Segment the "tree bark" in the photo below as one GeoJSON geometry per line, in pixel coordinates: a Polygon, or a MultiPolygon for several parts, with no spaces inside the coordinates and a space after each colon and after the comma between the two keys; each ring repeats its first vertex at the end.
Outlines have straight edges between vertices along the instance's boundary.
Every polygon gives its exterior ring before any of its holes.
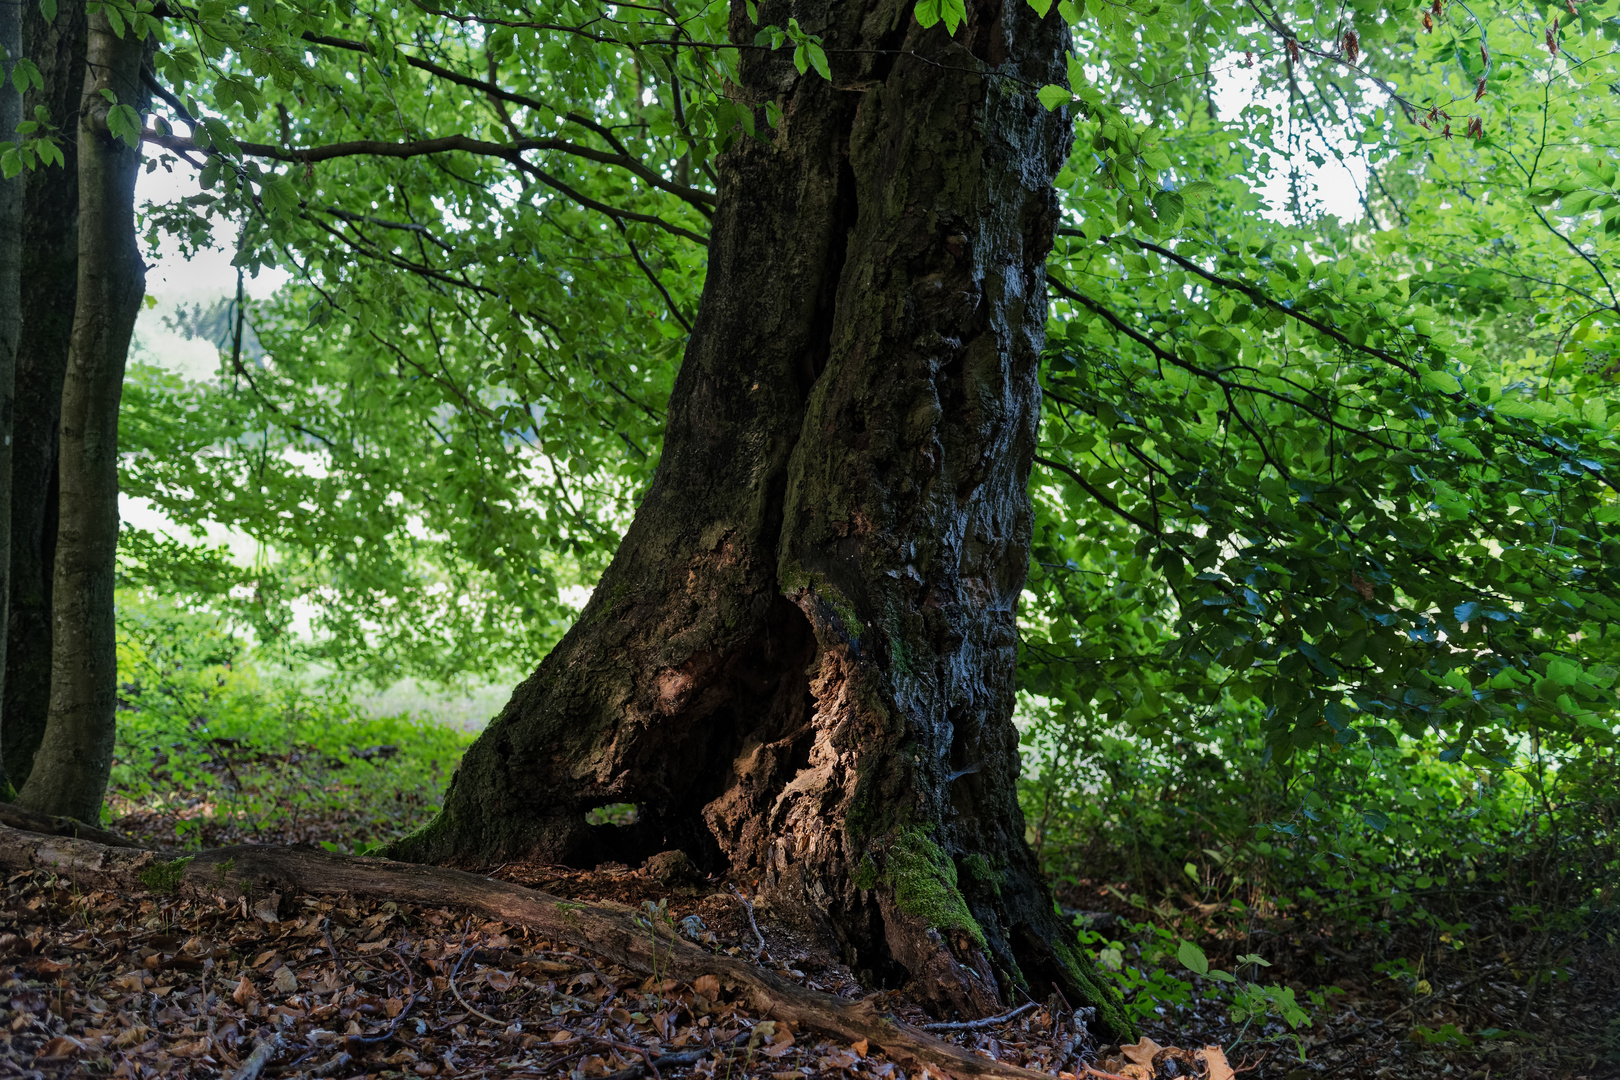
{"type": "MultiPolygon", "coordinates": [[[[9,179],[0,176],[0,614],[9,610],[10,576],[10,523],[14,401],[17,349],[21,333],[21,219],[24,178],[21,172],[9,179]]],[[[4,59],[0,72],[0,140],[16,143],[22,139],[16,130],[22,119],[22,98],[12,79],[16,62],[23,54],[21,5],[0,4],[0,54],[4,59]]],[[[4,770],[3,728],[0,724],[0,797],[9,797],[14,789],[4,770]]],[[[5,641],[0,637],[0,702],[4,699],[5,641]]]]}
{"type": "MultiPolygon", "coordinates": [[[[57,529],[59,427],[62,394],[77,294],[78,215],[77,140],[69,137],[60,143],[65,165],[26,172],[21,240],[21,339],[17,356],[10,514],[10,593],[3,697],[0,701],[0,745],[4,768],[13,785],[23,786],[44,733],[49,706],[51,649],[51,589],[57,529]]],[[[40,67],[44,85],[24,96],[24,113],[30,117],[43,105],[54,122],[62,125],[76,115],[85,82],[87,11],[83,4],[62,4],[51,22],[32,3],[23,5],[24,52],[40,67]]]]}
{"type": "Polygon", "coordinates": [[[742,991],[760,1013],[854,1042],[863,1039],[913,1067],[927,1066],[948,1076],[1048,1080],[1047,1074],[982,1058],[879,1011],[870,1000],[850,1001],[809,989],[750,963],[701,948],[667,927],[649,926],[632,907],[610,903],[582,904],[479,875],[377,859],[335,855],[311,849],[249,845],[213,849],[173,861],[153,851],[110,846],[83,839],[42,835],[0,825],[0,867],[8,871],[47,870],[87,888],[179,892],[231,901],[277,894],[284,913],[296,894],[363,897],[429,906],[449,905],[530,929],[547,938],[573,944],[606,961],[635,971],[688,980],[709,974],[742,991]]]}
{"type": "MultiPolygon", "coordinates": [[[[1065,29],[1019,0],[972,0],[957,35],[915,24],[910,0],[823,1],[790,12],[826,45],[833,81],[796,73],[787,51],[744,50],[739,96],[757,111],[762,139],[742,137],[723,158],[702,306],[671,399],[661,467],[620,548],[575,626],[468,752],[435,821],[394,848],[401,857],[471,866],[518,858],[587,863],[682,848],[702,866],[760,877],[777,915],[820,930],[868,980],[903,981],[938,1009],[985,1015],[1018,990],[1040,995],[1054,986],[1092,1006],[1115,1035],[1130,1031],[1122,1010],[1059,921],[1028,846],[1016,797],[1015,608],[1026,573],[1032,516],[1026,490],[1038,418],[1037,364],[1046,318],[1043,276],[1057,210],[1050,183],[1069,150],[1069,120],[1038,105],[1036,89],[1064,78],[1065,29]],[[631,827],[587,825],[590,809],[628,801],[639,809],[631,827]],[[780,130],[765,127],[767,100],[782,108],[780,130]]],[[[738,3],[731,14],[733,40],[750,42],[757,30],[738,3]]],[[[771,0],[759,6],[761,24],[787,24],[787,5],[771,0]]]]}
{"type": "Polygon", "coordinates": [[[126,357],[144,288],[145,267],[138,250],[134,216],[134,189],[140,150],[114,138],[107,123],[111,107],[101,91],[111,89],[121,104],[136,104],[143,113],[147,98],[139,77],[147,46],[130,32],[118,37],[101,11],[88,17],[87,67],[78,128],[80,209],[76,306],[63,391],[60,432],[60,513],[53,582],[51,698],[46,730],[17,803],[27,809],[97,822],[110,770],[115,731],[116,671],[113,595],[118,518],[117,421],[126,357]]]}

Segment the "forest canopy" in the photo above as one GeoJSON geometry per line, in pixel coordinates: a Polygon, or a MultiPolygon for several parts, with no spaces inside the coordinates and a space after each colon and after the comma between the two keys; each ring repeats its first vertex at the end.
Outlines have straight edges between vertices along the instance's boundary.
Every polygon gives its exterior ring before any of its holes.
{"type": "MultiPolygon", "coordinates": [[[[1057,5],[1073,34],[1068,85],[1041,89],[1046,106],[1073,111],[1078,138],[1059,180],[1063,217],[1049,271],[1054,306],[1043,378],[1046,420],[1034,479],[1038,546],[1024,612],[1024,686],[1066,712],[1172,739],[1193,737],[1215,715],[1261,709],[1275,756],[1434,735],[1453,759],[1504,763],[1527,732],[1606,740],[1612,733],[1615,459],[1607,391],[1616,370],[1612,255],[1620,229],[1612,138],[1613,16],[1606,5],[1216,7],[1196,3],[1057,5]],[[1357,205],[1321,206],[1315,182],[1333,174],[1354,182],[1357,205]]],[[[184,579],[191,588],[253,597],[237,606],[265,641],[277,640],[294,597],[316,603],[315,640],[298,644],[330,665],[440,677],[533,661],[568,621],[557,593],[600,570],[657,460],[664,401],[700,289],[715,156],[738,138],[769,140],[783,119],[766,103],[763,123],[726,93],[739,50],[727,47],[725,5],[474,11],[272,4],[169,9],[134,17],[160,35],[147,168],[197,169],[199,193],[147,211],[147,231],[234,245],[243,271],[284,265],[295,283],[252,311],[236,306],[264,352],[243,351],[224,326],[220,378],[199,384],[140,367],[126,390],[124,484],[179,521],[219,521],[266,545],[258,566],[204,568],[177,547],[127,535],[132,580],[184,579]]],[[[753,49],[790,48],[799,68],[826,66],[819,42],[792,23],[760,29],[753,49]]],[[[917,17],[953,19],[949,2],[917,17]]]]}

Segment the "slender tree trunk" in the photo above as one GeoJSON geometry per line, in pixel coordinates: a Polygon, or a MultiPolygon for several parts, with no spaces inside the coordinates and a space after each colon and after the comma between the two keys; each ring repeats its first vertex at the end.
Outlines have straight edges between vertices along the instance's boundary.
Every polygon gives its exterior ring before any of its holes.
{"type": "Polygon", "coordinates": [[[146,97],[139,77],[147,46],[132,34],[116,36],[103,12],[89,15],[86,75],[78,129],[80,206],[77,298],[63,394],[60,433],[60,511],[53,586],[51,699],[46,731],[17,803],[27,809],[96,822],[110,771],[115,729],[116,680],[113,593],[117,532],[117,418],[127,352],[144,289],[144,264],[138,251],[134,215],[134,188],[140,152],[110,135],[104,88],[144,112],[146,97]]]}
{"type": "MultiPolygon", "coordinates": [[[[612,563],[576,625],[467,754],[437,819],[396,847],[404,857],[469,865],[522,857],[588,863],[681,848],[705,867],[757,876],[777,916],[821,930],[868,979],[903,982],[940,1009],[983,1014],[1016,991],[1064,994],[1099,1008],[1103,1026],[1123,1035],[1130,1025],[1058,919],[1027,843],[1016,797],[1015,608],[1026,573],[1032,516],[1026,490],[1038,415],[1037,363],[1046,317],[1043,273],[1057,211],[1050,183],[1069,150],[1068,119],[1037,104],[1036,88],[1063,79],[1065,32],[1057,15],[1041,20],[1024,0],[971,0],[957,35],[914,23],[911,0],[795,3],[790,14],[825,41],[834,80],[796,73],[786,52],[744,51],[740,96],[757,109],[762,139],[741,138],[724,158],[702,307],[673,392],[660,471],[612,563]],[[626,801],[639,807],[635,826],[588,826],[589,809],[626,801]],[[780,130],[764,126],[765,102],[782,107],[780,130]]],[[[738,3],[731,14],[733,39],[750,42],[757,30],[738,3]]],[[[786,3],[761,3],[760,23],[787,24],[786,3]]]]}
{"type": "MultiPolygon", "coordinates": [[[[3,703],[0,707],[0,747],[9,781],[21,788],[44,733],[49,706],[51,638],[50,606],[57,524],[59,426],[62,393],[77,293],[77,138],[69,137],[60,144],[65,164],[26,172],[21,240],[21,340],[17,356],[10,513],[10,593],[3,703]]],[[[54,20],[46,21],[36,3],[23,4],[24,51],[41,70],[44,86],[24,96],[24,113],[30,117],[42,105],[56,124],[66,124],[75,117],[84,88],[87,15],[85,4],[61,4],[54,20]]]]}
{"type": "MultiPolygon", "coordinates": [[[[25,179],[20,172],[8,180],[0,176],[0,614],[9,610],[10,576],[10,523],[14,401],[17,349],[21,333],[21,217],[25,179]]],[[[12,80],[15,63],[23,55],[22,6],[18,4],[0,4],[0,51],[4,58],[0,84],[0,141],[18,142],[21,138],[16,129],[22,118],[22,99],[12,80]]],[[[0,798],[9,797],[14,789],[4,769],[4,729],[0,722],[0,798]]],[[[4,699],[5,640],[0,637],[0,702],[4,699]]]]}

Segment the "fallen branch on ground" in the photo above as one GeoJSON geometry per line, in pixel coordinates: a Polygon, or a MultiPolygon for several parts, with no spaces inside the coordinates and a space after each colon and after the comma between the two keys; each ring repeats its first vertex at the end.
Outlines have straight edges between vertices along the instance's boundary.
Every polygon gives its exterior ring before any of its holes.
{"type": "Polygon", "coordinates": [[[957,1031],[976,1030],[995,1026],[1013,1019],[1026,1012],[1037,1007],[1038,1003],[1033,1002],[1026,1003],[1000,1015],[975,1020],[942,1022],[923,1025],[924,1029],[930,1031],[957,1031]]]}
{"type": "Polygon", "coordinates": [[[147,849],[111,846],[68,836],[49,836],[0,825],[0,866],[10,871],[46,870],[90,888],[173,891],[233,899],[277,894],[345,895],[433,906],[454,906],[590,950],[607,961],[635,971],[686,980],[710,974],[743,991],[754,1009],[767,1016],[852,1042],[866,1040],[893,1058],[957,1077],[1049,1080],[1047,1074],[983,1058],[878,1011],[874,997],[852,1002],[806,988],[739,959],[710,953],[669,930],[636,919],[636,909],[613,903],[578,904],[520,886],[456,870],[380,859],[337,855],[306,848],[246,845],[208,850],[174,860],[147,849]]]}

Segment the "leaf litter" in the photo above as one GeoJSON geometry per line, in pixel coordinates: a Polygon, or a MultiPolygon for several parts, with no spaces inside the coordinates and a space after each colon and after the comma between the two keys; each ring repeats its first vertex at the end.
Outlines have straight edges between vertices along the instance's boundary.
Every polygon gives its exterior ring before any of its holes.
{"type": "MultiPolygon", "coordinates": [[[[756,1014],[713,974],[685,982],[636,974],[519,928],[469,920],[459,911],[388,902],[261,896],[253,902],[83,890],[38,872],[11,876],[0,891],[0,1077],[118,1076],[131,1078],[388,1077],[447,1076],[779,1080],[816,1076],[919,1080],[930,1072],[908,1068],[863,1043],[842,1043],[756,1014]]],[[[987,1058],[1064,1077],[1110,1080],[1311,1080],[1315,1077],[1609,1080],[1620,1071],[1588,1055],[1534,1052],[1526,1031],[1484,1047],[1432,1045],[1449,1016],[1460,1027],[1500,979],[1448,978],[1436,967],[1430,996],[1390,1012],[1389,980],[1356,978],[1372,961],[1344,954],[1348,970],[1331,973],[1349,992],[1329,1001],[1296,1042],[1268,1029],[1270,1048],[1243,1039],[1216,992],[1198,995],[1189,1006],[1162,1006],[1137,1044],[1098,1046],[1079,1017],[1057,995],[988,1021],[941,1026],[899,991],[878,994],[880,1008],[987,1058]]],[[[589,870],[519,864],[491,875],[567,899],[626,903],[720,953],[752,959],[810,988],[853,999],[871,996],[848,968],[810,939],[772,921],[746,894],[657,856],[639,871],[611,863],[589,870]]],[[[1293,985],[1325,954],[1306,934],[1291,930],[1295,950],[1271,953],[1293,985]]],[[[1580,1003],[1599,1027],[1620,1010],[1589,981],[1580,1003]]],[[[1539,1008],[1569,1017],[1576,984],[1562,984],[1539,1008]]],[[[1386,939],[1379,949],[1407,951],[1405,944],[1386,939]]]]}
{"type": "MultiPolygon", "coordinates": [[[[812,1076],[921,1080],[941,1073],[902,1067],[865,1042],[846,1043],[755,1014],[714,974],[685,982],[631,972],[503,923],[479,922],[451,909],[385,902],[278,897],[255,904],[172,895],[81,890],[38,870],[10,876],[0,894],[0,1076],[157,1078],[356,1077],[562,1077],[619,1080],[709,1077],[715,1080],[798,1080],[812,1076]]],[[[1218,1050],[1160,1051],[1143,1066],[1139,1047],[1126,1047],[1127,1063],[1091,1041],[1083,1022],[1054,998],[992,1022],[938,1033],[991,1059],[1064,1077],[1232,1079],[1218,1050]]],[[[867,995],[845,968],[776,927],[767,926],[769,966],[806,984],[851,998],[867,995]]],[[[754,951],[742,906],[731,894],[712,893],[678,915],[683,931],[722,951],[754,951]]],[[[902,1020],[931,1023],[920,1007],[891,991],[881,1004],[902,1020]]],[[[610,875],[576,875],[574,893],[599,890],[610,875]]],[[[678,917],[650,899],[643,902],[649,917],[678,917]]]]}

